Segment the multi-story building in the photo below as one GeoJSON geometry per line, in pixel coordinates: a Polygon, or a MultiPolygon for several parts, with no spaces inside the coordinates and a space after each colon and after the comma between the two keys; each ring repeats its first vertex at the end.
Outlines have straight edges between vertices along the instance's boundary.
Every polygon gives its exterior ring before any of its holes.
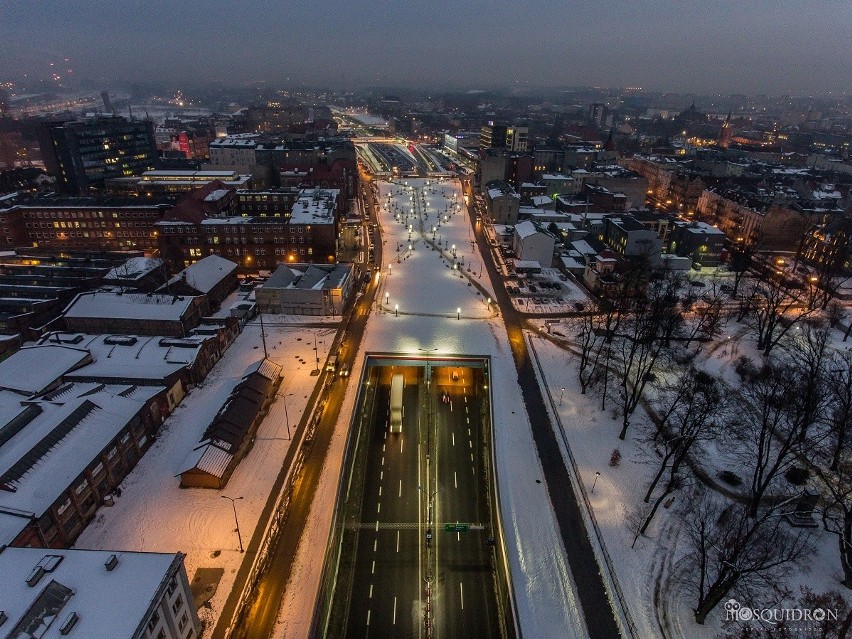
{"type": "Polygon", "coordinates": [[[349,264],[325,265],[301,264],[281,264],[265,284],[255,289],[256,300],[263,313],[320,315],[332,316],[341,314],[354,288],[353,266],[349,264]]]}
{"type": "Polygon", "coordinates": [[[513,225],[517,223],[519,215],[520,201],[520,196],[505,182],[496,181],[487,183],[485,191],[485,199],[488,214],[493,224],[502,224],[513,225]]]}
{"type": "Polygon", "coordinates": [[[556,238],[548,232],[543,230],[531,221],[525,221],[516,225],[513,240],[513,250],[518,260],[538,262],[542,268],[549,268],[553,261],[556,238]]]}
{"type": "Polygon", "coordinates": [[[336,260],[337,234],[342,202],[339,191],[335,189],[301,189],[289,210],[275,207],[284,206],[291,196],[287,189],[280,191],[242,193],[247,207],[244,215],[235,217],[210,217],[200,216],[187,209],[173,211],[157,225],[159,252],[174,272],[208,255],[215,254],[237,263],[241,272],[255,272],[259,270],[274,270],[279,263],[305,262],[332,263],[336,260]],[[280,201],[262,200],[265,192],[267,198],[282,196],[280,201]],[[271,208],[264,211],[255,209],[265,204],[271,208]]]}
{"type": "Polygon", "coordinates": [[[228,170],[154,170],[145,172],[139,177],[111,179],[106,182],[107,189],[112,192],[136,195],[143,195],[147,197],[167,197],[171,195],[185,193],[207,185],[213,182],[220,183],[224,188],[239,189],[251,187],[252,179],[251,175],[240,174],[236,171],[228,170]]]}
{"type": "Polygon", "coordinates": [[[53,550],[48,552],[34,548],[4,548],[0,545],[0,572],[5,576],[0,582],[0,617],[9,630],[7,637],[39,637],[43,639],[54,639],[62,637],[107,637],[126,639],[196,639],[201,636],[202,629],[185,568],[183,554],[90,550],[53,550]]]}
{"type": "Polygon", "coordinates": [[[526,152],[528,148],[529,128],[514,126],[496,124],[490,120],[480,131],[479,147],[481,157],[483,149],[493,148],[516,152],[526,152]]]}
{"type": "MultiPolygon", "coordinates": [[[[3,214],[4,219],[16,220],[9,223],[23,230],[26,241],[18,244],[53,250],[134,250],[151,251],[156,248],[155,225],[172,205],[168,199],[143,199],[114,196],[100,197],[45,196],[19,203],[3,214]]],[[[14,241],[23,239],[19,230],[10,238],[14,241]]]]}
{"type": "Polygon", "coordinates": [[[101,117],[82,121],[44,123],[39,132],[40,145],[46,169],[57,179],[57,189],[63,193],[78,194],[84,193],[91,187],[103,186],[105,179],[138,175],[147,170],[155,169],[157,164],[157,153],[152,123],[148,121],[136,121],[118,117],[101,117]]]}
{"type": "Polygon", "coordinates": [[[706,188],[699,199],[696,215],[699,219],[719,228],[732,243],[754,244],[763,250],[797,251],[805,229],[819,221],[819,216],[808,214],[804,211],[774,203],[770,199],[756,197],[731,189],[720,191],[706,188]]]}
{"type": "Polygon", "coordinates": [[[690,257],[695,264],[705,267],[715,267],[721,263],[725,240],[725,235],[721,230],[704,222],[675,220],[673,224],[668,251],[671,254],[684,257],[690,257]]]}
{"type": "Polygon", "coordinates": [[[656,231],[648,227],[629,215],[604,217],[604,227],[599,239],[621,256],[628,259],[645,259],[652,265],[659,261],[663,244],[656,231]]]}

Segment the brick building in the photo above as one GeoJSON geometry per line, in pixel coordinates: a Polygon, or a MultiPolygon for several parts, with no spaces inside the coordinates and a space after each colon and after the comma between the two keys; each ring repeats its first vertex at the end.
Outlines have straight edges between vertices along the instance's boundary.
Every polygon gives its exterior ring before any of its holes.
{"type": "Polygon", "coordinates": [[[288,211],[285,206],[292,196],[291,192],[256,192],[242,194],[247,209],[244,216],[218,217],[206,217],[186,208],[180,212],[177,208],[157,225],[160,253],[174,273],[208,255],[218,255],[237,263],[241,272],[255,272],[259,270],[274,270],[278,263],[286,262],[335,263],[336,256],[338,224],[343,202],[338,190],[302,189],[288,211]],[[271,207],[266,211],[252,210],[262,206],[271,207]],[[280,202],[270,199],[280,196],[280,202]]]}

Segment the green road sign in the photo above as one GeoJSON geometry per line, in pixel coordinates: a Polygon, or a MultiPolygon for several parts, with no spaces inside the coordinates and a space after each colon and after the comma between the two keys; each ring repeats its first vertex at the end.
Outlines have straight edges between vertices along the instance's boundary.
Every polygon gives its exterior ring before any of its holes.
{"type": "Polygon", "coordinates": [[[444,527],[445,531],[450,532],[465,532],[469,530],[469,523],[460,523],[446,523],[444,527]]]}

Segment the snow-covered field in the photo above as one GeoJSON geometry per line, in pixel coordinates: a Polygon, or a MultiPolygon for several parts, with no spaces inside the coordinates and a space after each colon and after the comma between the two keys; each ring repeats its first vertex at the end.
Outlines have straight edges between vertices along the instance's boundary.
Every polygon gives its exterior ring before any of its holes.
{"type": "MultiPolygon", "coordinates": [[[[675,582],[677,563],[684,553],[683,544],[678,544],[679,524],[675,508],[684,495],[675,491],[675,503],[670,509],[661,508],[646,536],[639,537],[633,549],[635,528],[631,528],[632,514],[641,503],[655,469],[639,452],[636,435],[649,418],[640,404],[633,417],[626,441],[618,440],[621,417],[613,418],[610,409],[601,410],[601,396],[593,390],[582,396],[578,380],[576,357],[537,333],[531,337],[543,374],[544,384],[556,409],[562,431],[576,461],[579,479],[584,485],[614,573],[627,602],[630,616],[642,638],[659,637],[709,639],[735,628],[724,624],[724,610],[716,609],[702,626],[693,622],[694,598],[675,582]],[[612,453],[617,447],[623,457],[618,467],[609,464],[612,453]]],[[[836,538],[818,529],[812,538],[817,552],[808,560],[809,570],[790,577],[787,587],[797,596],[801,585],[819,592],[844,591],[836,538]]],[[[732,323],[727,326],[723,335],[699,357],[699,367],[730,382],[734,381],[734,361],[742,354],[759,361],[753,338],[742,325],[732,323]]],[[[731,469],[732,462],[723,451],[710,447],[703,450],[700,461],[713,476],[722,469],[731,469]]],[[[835,347],[843,348],[841,332],[834,331],[835,347]]],[[[561,330],[570,335],[571,329],[566,325],[561,330]]]]}

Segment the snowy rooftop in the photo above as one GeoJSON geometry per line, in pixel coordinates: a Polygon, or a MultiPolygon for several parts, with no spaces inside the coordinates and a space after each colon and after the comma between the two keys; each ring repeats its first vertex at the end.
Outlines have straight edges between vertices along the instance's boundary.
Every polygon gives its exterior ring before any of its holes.
{"type": "Polygon", "coordinates": [[[84,335],[73,333],[53,333],[42,338],[42,345],[55,341],[78,341],[78,348],[87,350],[91,354],[93,362],[65,375],[66,379],[116,380],[160,382],[180,370],[192,364],[199,355],[202,344],[211,337],[190,336],[182,338],[97,335],[84,335]]]}
{"type": "Polygon", "coordinates": [[[189,286],[202,293],[207,293],[226,277],[237,270],[237,265],[232,261],[216,255],[210,255],[192,264],[170,279],[162,289],[167,290],[169,285],[177,282],[184,278],[189,286]]]}
{"type": "Polygon", "coordinates": [[[540,232],[532,222],[528,221],[518,223],[515,227],[515,233],[517,238],[524,239],[535,234],[540,232]]]}
{"type": "MultiPolygon", "coordinates": [[[[143,406],[145,402],[164,388],[155,386],[106,386],[95,383],[69,383],[48,394],[44,399],[22,406],[15,433],[0,447],[0,502],[0,510],[8,508],[43,514],[108,445],[143,406]]],[[[0,539],[0,545],[12,541],[8,539],[0,539]]]]}
{"type": "Polygon", "coordinates": [[[163,261],[159,258],[139,257],[133,257],[128,259],[125,263],[110,270],[105,277],[106,280],[138,280],[163,265],[163,261]]]}
{"type": "Polygon", "coordinates": [[[68,372],[83,365],[89,358],[88,352],[78,348],[62,345],[46,345],[22,348],[0,363],[0,389],[8,389],[29,396],[40,392],[47,388],[68,372]]]}
{"type": "Polygon", "coordinates": [[[299,265],[289,265],[281,264],[261,288],[310,289],[314,290],[339,288],[351,274],[352,264],[322,265],[305,264],[299,265]]]}
{"type": "Polygon", "coordinates": [[[182,562],[182,554],[173,554],[22,548],[5,548],[0,553],[0,608],[8,618],[4,630],[8,637],[38,637],[42,639],[58,639],[66,634],[72,637],[133,637],[165,580],[174,570],[173,564],[182,562]],[[71,633],[62,633],[60,628],[71,613],[79,615],[71,633]],[[32,588],[27,582],[38,565],[44,567],[44,575],[32,588]],[[113,555],[118,561],[110,571],[105,565],[113,555]],[[30,632],[19,626],[24,619],[27,626],[30,632]]]}
{"type": "Polygon", "coordinates": [[[163,320],[179,320],[193,303],[193,296],[176,297],[169,295],[121,294],[103,291],[82,293],[70,303],[64,314],[66,317],[77,318],[135,319],[140,321],[163,320]]]}
{"type": "Polygon", "coordinates": [[[290,220],[292,224],[313,224],[334,223],[335,202],[339,196],[339,189],[315,189],[302,191],[298,200],[293,207],[290,220]]]}

